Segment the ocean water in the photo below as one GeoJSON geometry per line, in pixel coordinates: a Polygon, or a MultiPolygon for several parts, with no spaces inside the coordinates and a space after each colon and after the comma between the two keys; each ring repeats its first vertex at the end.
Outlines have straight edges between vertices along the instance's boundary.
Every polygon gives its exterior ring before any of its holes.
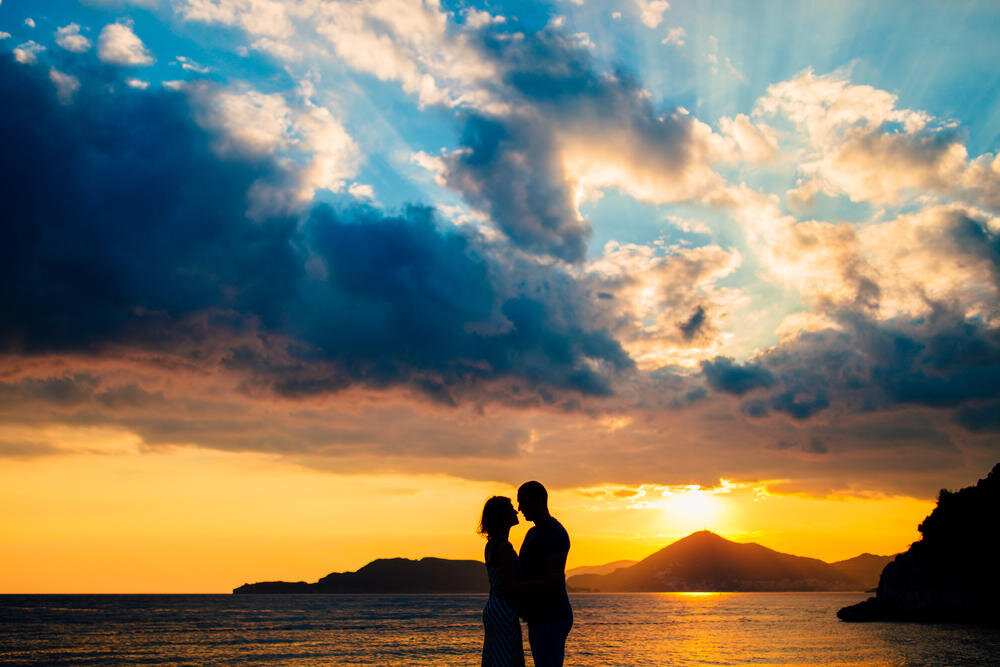
{"type": "MultiPolygon", "coordinates": [[[[416,665],[477,665],[481,657],[483,595],[417,596],[307,595],[242,596],[222,595],[0,595],[0,664],[149,664],[416,665]]],[[[871,665],[1000,665],[1000,629],[965,625],[845,624],[835,618],[836,609],[864,598],[863,594],[823,593],[736,593],[724,594],[572,594],[576,620],[567,647],[567,665],[730,665],[734,664],[871,665]]]]}

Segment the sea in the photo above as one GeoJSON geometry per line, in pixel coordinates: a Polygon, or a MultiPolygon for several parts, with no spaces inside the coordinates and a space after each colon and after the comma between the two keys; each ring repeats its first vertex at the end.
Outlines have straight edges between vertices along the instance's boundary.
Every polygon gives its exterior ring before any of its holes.
{"type": "MultiPolygon", "coordinates": [[[[482,631],[483,595],[5,595],[0,597],[0,663],[15,665],[223,665],[230,664],[313,665],[478,665],[481,657],[482,631]]],[[[834,616],[837,609],[865,598],[865,594],[835,593],[571,594],[576,619],[567,646],[566,666],[629,665],[1000,665],[1000,628],[956,624],[842,623],[834,616]]],[[[525,640],[527,664],[531,665],[529,648],[525,640]]]]}

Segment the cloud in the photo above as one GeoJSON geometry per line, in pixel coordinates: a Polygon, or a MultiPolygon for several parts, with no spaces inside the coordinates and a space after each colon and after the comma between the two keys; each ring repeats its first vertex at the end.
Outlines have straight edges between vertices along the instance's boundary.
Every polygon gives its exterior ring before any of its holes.
{"type": "Polygon", "coordinates": [[[801,294],[819,316],[847,307],[883,320],[904,316],[917,317],[929,314],[941,303],[969,317],[980,317],[993,326],[999,321],[995,305],[1000,291],[996,266],[996,249],[1000,227],[995,217],[980,209],[957,204],[926,206],[887,220],[878,220],[859,225],[811,220],[799,221],[780,210],[777,199],[744,188],[730,191],[734,203],[733,214],[746,230],[754,252],[764,270],[760,276],[801,294]]]}
{"type": "Polygon", "coordinates": [[[132,30],[131,25],[122,23],[113,23],[105,26],[100,33],[98,40],[98,56],[101,61],[109,64],[123,66],[151,66],[155,61],[153,54],[148,50],[132,30]]]}
{"type": "MultiPolygon", "coordinates": [[[[276,40],[266,37],[259,37],[251,43],[249,48],[259,52],[266,53],[275,58],[282,61],[296,63],[303,59],[303,51],[288,43],[276,40]]],[[[249,51],[245,46],[238,52],[242,55],[248,55],[249,51]]]]}
{"type": "Polygon", "coordinates": [[[719,121],[721,134],[735,144],[733,152],[741,157],[745,161],[753,163],[769,163],[775,160],[779,152],[777,141],[773,130],[761,124],[754,124],[745,114],[739,114],[733,118],[722,117],[719,121]]]}
{"type": "Polygon", "coordinates": [[[678,326],[685,340],[690,340],[696,336],[706,326],[706,312],[703,306],[699,305],[688,319],[678,324],[678,326]]]}
{"type": "Polygon", "coordinates": [[[29,17],[28,17],[24,19],[24,25],[29,28],[34,28],[36,27],[36,23],[33,18],[29,17]]]}
{"type": "Polygon", "coordinates": [[[98,361],[92,371],[69,373],[45,365],[68,361],[81,368],[93,363],[95,358],[36,358],[32,368],[0,382],[2,426],[0,430],[0,456],[22,457],[79,453],[120,453],[122,446],[97,445],[95,441],[124,440],[140,451],[190,444],[223,450],[268,452],[317,467],[339,464],[346,467],[352,459],[362,459],[368,466],[395,458],[410,462],[411,467],[432,466],[442,461],[517,459],[530,438],[528,431],[497,418],[460,408],[433,411],[429,420],[426,406],[398,394],[392,401],[360,390],[343,393],[337,402],[312,402],[296,404],[269,396],[262,398],[246,395],[224,377],[186,372],[177,368],[171,373],[153,363],[109,359],[98,361]],[[291,410],[274,412],[275,404],[283,404],[291,410]]]}
{"type": "Polygon", "coordinates": [[[988,400],[961,407],[955,414],[955,422],[959,424],[970,431],[979,432],[995,432],[1000,431],[1000,400],[988,400]]]}
{"type": "Polygon", "coordinates": [[[473,29],[477,29],[489,26],[493,24],[506,23],[506,17],[499,15],[493,15],[488,12],[471,8],[467,8],[461,12],[465,20],[465,25],[473,29]]]}
{"type": "Polygon", "coordinates": [[[284,168],[270,178],[260,180],[253,188],[251,205],[253,217],[295,209],[309,203],[317,189],[341,191],[357,171],[360,158],[359,148],[340,122],[327,108],[316,105],[308,96],[293,105],[280,93],[263,94],[243,82],[226,86],[202,81],[180,86],[191,98],[197,111],[196,118],[201,125],[217,134],[215,148],[219,155],[259,159],[266,156],[281,157],[284,168]]]}
{"type": "MultiPolygon", "coordinates": [[[[635,488],[644,483],[716,485],[719,477],[758,483],[778,491],[825,495],[833,491],[852,493],[907,493],[929,498],[991,457],[989,442],[969,443],[944,414],[915,408],[857,414],[837,419],[760,419],[726,414],[731,398],[714,394],[685,404],[683,408],[660,405],[633,406],[627,413],[545,412],[521,407],[470,403],[453,406],[428,402],[397,390],[348,388],[333,398],[255,394],[242,387],[237,373],[205,372],[205,362],[163,351],[142,355],[122,350],[116,355],[35,355],[14,361],[5,356],[0,384],[0,441],[21,443],[21,456],[50,445],[49,455],[94,448],[93,432],[130,438],[139,451],[190,444],[229,451],[260,451],[321,470],[346,472],[403,471],[515,482],[534,475],[557,487],[614,483],[635,488]]],[[[649,385],[643,392],[662,396],[665,388],[649,385]]]]}
{"type": "Polygon", "coordinates": [[[652,370],[666,366],[695,368],[700,360],[719,354],[727,343],[723,335],[733,310],[744,298],[739,289],[719,287],[718,283],[735,271],[742,261],[741,254],[713,245],[691,248],[609,242],[601,255],[588,262],[580,279],[587,288],[590,299],[601,305],[595,317],[614,333],[640,368],[652,370]]]}
{"type": "Polygon", "coordinates": [[[28,65],[36,63],[38,54],[46,50],[46,47],[30,40],[15,48],[12,53],[17,63],[28,65]]]}
{"type": "Polygon", "coordinates": [[[206,74],[212,71],[211,67],[201,65],[198,63],[184,56],[177,56],[174,62],[181,65],[181,68],[185,71],[189,71],[198,74],[206,74]]]}
{"type": "Polygon", "coordinates": [[[145,7],[143,8],[154,9],[157,7],[161,0],[88,0],[89,4],[94,4],[120,8],[130,6],[145,7]]]}
{"type": "Polygon", "coordinates": [[[50,79],[56,87],[59,100],[64,104],[68,104],[72,102],[74,94],[80,88],[80,81],[75,77],[50,67],[49,74],[50,79]]]}
{"type": "MultiPolygon", "coordinates": [[[[459,106],[460,148],[419,159],[497,225],[450,223],[426,206],[387,211],[362,203],[313,206],[312,193],[323,188],[367,196],[357,178],[361,153],[331,107],[320,105],[309,89],[275,95],[244,84],[197,81],[148,87],[114,69],[59,62],[59,69],[15,67],[11,57],[0,58],[0,93],[12,103],[0,132],[5,148],[0,160],[6,216],[0,228],[0,283],[8,297],[0,324],[2,419],[36,429],[48,420],[75,429],[107,424],[139,438],[144,448],[180,443],[273,452],[321,469],[423,471],[493,479],[522,479],[529,469],[544,469],[558,484],[676,482],[727,474],[760,480],[789,479],[810,492],[859,487],[923,493],[992,454],[998,363],[997,220],[988,207],[967,202],[907,207],[855,225],[786,216],[777,197],[727,185],[712,169],[716,162],[764,162],[796,153],[777,153],[776,134],[755,115],[720,120],[718,134],[683,110],[658,110],[639,83],[624,73],[602,71],[575,39],[547,32],[519,37],[478,19],[478,37],[445,22],[446,38],[474,50],[495,77],[432,78],[441,105],[459,106]],[[588,256],[589,226],[579,206],[606,188],[655,203],[694,202],[719,206],[742,224],[748,246],[612,243],[588,256]],[[747,270],[789,289],[787,302],[800,311],[782,320],[778,344],[745,360],[730,341],[749,294],[737,285],[747,270]],[[54,71],[81,84],[63,106],[54,71]]],[[[986,198],[997,160],[982,155],[961,167],[961,193],[986,198]]],[[[868,90],[867,101],[899,127],[920,122],[868,90]]],[[[0,450],[16,453],[52,440],[2,432],[0,450]]],[[[304,14],[290,13],[287,37],[277,21],[268,38],[292,45],[304,14]]],[[[384,37],[392,32],[373,19],[386,6],[364,8],[363,29],[384,37]]],[[[819,193],[841,188],[818,171],[799,175],[819,193]]],[[[808,112],[803,121],[836,138],[842,126],[808,112]]],[[[437,17],[435,6],[425,5],[408,18],[437,17]]],[[[867,123],[833,103],[832,112],[867,123]]]]}
{"type": "Polygon", "coordinates": [[[244,0],[186,0],[177,7],[178,13],[188,20],[229,25],[237,25],[252,34],[261,34],[276,37],[286,37],[292,34],[292,24],[286,4],[278,0],[258,0],[251,2],[244,0]]]}
{"type": "Polygon", "coordinates": [[[356,198],[361,199],[374,199],[374,191],[372,186],[368,184],[352,183],[348,188],[349,193],[356,198]]]}
{"type": "Polygon", "coordinates": [[[460,149],[439,156],[441,182],[460,193],[475,208],[486,213],[497,227],[524,250],[573,262],[582,260],[591,226],[579,212],[579,203],[606,188],[616,188],[645,201],[668,203],[702,197],[721,188],[722,181],[709,164],[734,152],[736,143],[718,136],[683,110],[662,113],[654,109],[647,93],[625,72],[598,72],[589,51],[576,36],[564,36],[554,27],[529,36],[515,31],[507,22],[478,20],[457,23],[434,2],[402,4],[392,0],[357,3],[265,3],[275,17],[264,26],[248,15],[247,5],[231,0],[210,3],[190,0],[180,12],[188,19],[240,26],[277,57],[319,57],[330,49],[351,68],[398,83],[421,103],[457,107],[464,126],[460,149]]]}
{"type": "Polygon", "coordinates": [[[191,95],[197,110],[196,118],[200,125],[213,131],[219,138],[214,146],[219,155],[237,157],[260,157],[274,155],[279,148],[288,144],[293,120],[293,111],[282,95],[277,93],[265,94],[252,89],[246,84],[224,87],[208,82],[200,82],[183,88],[191,95]]]}
{"type": "Polygon", "coordinates": [[[774,377],[769,371],[758,363],[737,364],[732,358],[724,357],[718,357],[712,360],[701,362],[701,369],[711,387],[716,390],[737,395],[741,395],[758,388],[766,388],[774,385],[774,377]]]}
{"type": "Polygon", "coordinates": [[[538,298],[498,295],[485,263],[462,235],[437,233],[428,212],[414,209],[407,218],[366,220],[370,214],[347,220],[329,208],[317,208],[306,226],[310,247],[321,266],[319,282],[310,282],[300,317],[295,319],[297,337],[311,342],[346,373],[379,385],[406,377],[444,399],[479,380],[510,375],[556,388],[599,394],[609,393],[608,375],[629,368],[631,364],[619,345],[604,332],[582,330],[575,322],[563,320],[557,310],[538,298]],[[353,313],[351,330],[327,325],[338,312],[353,313]]]}
{"type": "MultiPolygon", "coordinates": [[[[144,92],[126,88],[113,94],[83,85],[77,92],[77,104],[63,108],[56,103],[49,83],[30,73],[18,74],[4,61],[1,81],[6,99],[17,100],[17,113],[6,114],[3,165],[6,202],[3,281],[13,292],[0,338],[7,349],[75,349],[121,336],[129,323],[157,313],[173,316],[212,305],[233,305],[233,301],[219,300],[225,285],[242,285],[238,258],[222,252],[210,272],[198,269],[198,263],[227,242],[238,247],[249,185],[269,169],[267,164],[221,163],[206,153],[211,137],[193,123],[184,98],[168,91],[144,92]],[[96,162],[86,156],[96,154],[105,156],[96,162]],[[61,248],[72,248],[73,260],[61,248]]],[[[271,258],[249,285],[287,267],[290,253],[283,248],[282,222],[257,227],[254,242],[261,253],[270,250],[271,258]]]]}
{"type": "MultiPolygon", "coordinates": [[[[441,182],[461,194],[471,206],[487,214],[502,232],[526,251],[578,263],[583,258],[591,225],[579,212],[579,203],[607,188],[617,188],[634,197],[659,204],[696,199],[717,191],[723,182],[710,165],[739,149],[735,140],[723,138],[682,110],[663,113],[653,108],[648,95],[633,78],[622,72],[600,73],[580,36],[563,36],[556,26],[526,36],[504,21],[467,13],[462,23],[434,2],[411,3],[383,0],[361,3],[286,3],[262,0],[260,14],[272,17],[264,23],[245,2],[188,0],[179,11],[186,19],[240,26],[253,40],[251,44],[289,62],[322,60],[331,49],[338,59],[354,69],[387,81],[396,81],[422,105],[431,104],[459,108],[463,127],[460,149],[439,156],[441,182]]],[[[739,134],[750,151],[767,143],[748,134],[739,134]]],[[[649,10],[662,13],[666,3],[649,3],[649,10]]]]}
{"type": "Polygon", "coordinates": [[[473,205],[485,209],[500,228],[517,244],[527,249],[573,261],[583,258],[591,227],[574,208],[571,191],[563,178],[548,129],[528,122],[509,123],[472,114],[466,121],[462,140],[463,148],[444,157],[446,184],[461,193],[473,205]]]}
{"type": "MultiPolygon", "coordinates": [[[[422,104],[458,105],[462,104],[489,105],[490,101],[481,96],[477,90],[482,82],[494,74],[494,69],[469,42],[464,33],[449,26],[448,15],[433,1],[405,3],[394,0],[379,0],[369,3],[329,3],[318,16],[317,31],[343,60],[356,69],[370,73],[382,80],[398,81],[407,92],[416,94],[422,104]]],[[[473,29],[487,25],[473,21],[469,26],[473,29]]]]}
{"type": "Polygon", "coordinates": [[[312,2],[288,3],[277,0],[260,0],[250,3],[240,0],[185,0],[177,10],[187,20],[237,26],[255,39],[250,46],[287,62],[299,61],[305,52],[319,57],[331,52],[350,67],[383,80],[397,82],[409,93],[416,95],[421,105],[473,105],[480,107],[500,105],[501,101],[487,98],[480,89],[494,74],[492,66],[470,42],[469,34],[501,22],[497,16],[487,20],[486,12],[467,12],[464,26],[453,23],[450,15],[434,0],[407,2],[396,0],[374,0],[367,2],[312,2]]]}
{"type": "Polygon", "coordinates": [[[937,119],[922,111],[896,108],[897,96],[867,85],[852,84],[845,70],[819,76],[807,68],[790,80],[769,86],[767,94],[756,103],[755,114],[781,115],[793,122],[805,141],[807,152],[798,169],[812,191],[844,194],[852,200],[870,202],[877,205],[898,205],[930,191],[957,198],[1000,212],[1000,173],[995,156],[987,153],[970,161],[955,121],[937,119]]]}
{"type": "Polygon", "coordinates": [[[649,28],[657,28],[662,21],[663,14],[670,8],[669,3],[664,0],[634,0],[638,10],[641,22],[649,28]]]}
{"type": "Polygon", "coordinates": [[[91,43],[89,39],[80,33],[80,26],[75,23],[71,23],[56,30],[56,43],[62,48],[68,51],[76,53],[83,53],[90,49],[91,43]]]}
{"type": "Polygon", "coordinates": [[[616,188],[638,199],[660,204],[700,198],[721,188],[721,180],[710,164],[728,151],[723,140],[682,110],[659,114],[635,79],[622,72],[600,73],[588,51],[556,31],[548,30],[528,36],[515,37],[502,33],[486,36],[486,46],[501,75],[495,84],[498,96],[512,101],[513,111],[501,114],[466,113],[460,149],[442,156],[444,182],[464,196],[473,205],[486,211],[502,231],[523,249],[573,262],[582,260],[591,225],[579,213],[579,203],[606,188],[616,188]]]}
{"type": "MultiPolygon", "coordinates": [[[[296,396],[336,391],[357,383],[377,387],[405,386],[447,404],[479,395],[529,404],[560,404],[575,397],[608,395],[616,378],[633,370],[632,360],[606,331],[578,318],[576,304],[546,297],[522,274],[512,274],[474,234],[440,228],[432,211],[415,206],[396,216],[363,206],[353,209],[313,208],[307,217],[269,216],[253,221],[246,217],[247,196],[255,183],[282,170],[269,155],[214,152],[215,134],[194,123],[188,97],[168,90],[77,90],[78,104],[61,109],[32,72],[1,63],[4,98],[18,101],[4,126],[5,223],[0,281],[11,294],[0,335],[4,350],[28,353],[98,351],[112,345],[153,354],[171,354],[241,377],[249,390],[296,396]],[[97,153],[105,157],[96,162],[85,157],[97,153]]],[[[270,134],[251,145],[270,146],[270,134]]]]}
{"type": "Polygon", "coordinates": [[[1000,330],[941,308],[926,318],[911,320],[902,318],[878,322],[846,310],[837,317],[839,328],[800,334],[798,338],[757,355],[753,361],[742,365],[724,357],[702,364],[702,370],[714,390],[740,395],[756,389],[755,395],[741,406],[744,413],[756,418],[765,417],[773,411],[786,414],[800,421],[832,408],[842,415],[895,410],[903,406],[918,406],[950,412],[952,408],[961,407],[955,420],[973,426],[982,422],[978,405],[995,397],[1000,373],[1000,330]]]}
{"type": "Polygon", "coordinates": [[[683,27],[677,26],[668,30],[666,35],[661,42],[662,44],[673,45],[679,47],[684,46],[687,35],[686,31],[683,27]]]}

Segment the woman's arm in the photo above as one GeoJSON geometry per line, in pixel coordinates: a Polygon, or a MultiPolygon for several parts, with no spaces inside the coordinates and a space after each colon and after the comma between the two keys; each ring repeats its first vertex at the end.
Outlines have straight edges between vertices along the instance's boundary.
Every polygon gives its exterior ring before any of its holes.
{"type": "Polygon", "coordinates": [[[498,549],[494,556],[503,573],[503,584],[498,592],[507,597],[512,597],[528,593],[560,587],[564,583],[565,575],[561,570],[549,573],[539,579],[525,580],[521,578],[517,568],[516,555],[512,547],[508,549],[498,549]]]}

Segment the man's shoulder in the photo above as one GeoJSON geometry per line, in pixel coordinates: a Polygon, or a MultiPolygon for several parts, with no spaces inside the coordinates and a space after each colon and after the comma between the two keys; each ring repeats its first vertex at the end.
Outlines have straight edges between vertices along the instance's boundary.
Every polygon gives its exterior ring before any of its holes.
{"type": "Polygon", "coordinates": [[[546,523],[546,529],[550,531],[559,533],[568,534],[566,530],[562,524],[554,517],[550,516],[546,523]]]}
{"type": "Polygon", "coordinates": [[[568,548],[569,541],[569,537],[568,533],[562,524],[554,517],[549,517],[544,528],[546,534],[549,539],[555,541],[561,545],[565,544],[568,548]]]}

